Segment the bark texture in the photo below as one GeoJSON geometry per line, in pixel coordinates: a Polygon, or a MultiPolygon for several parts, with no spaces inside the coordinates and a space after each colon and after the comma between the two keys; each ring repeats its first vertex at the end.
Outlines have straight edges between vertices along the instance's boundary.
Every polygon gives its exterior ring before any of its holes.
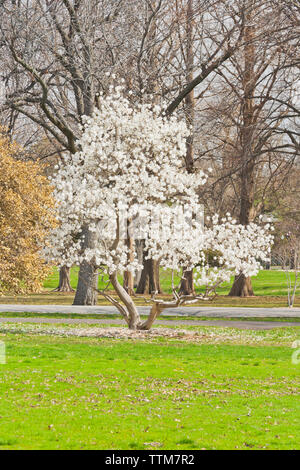
{"type": "Polygon", "coordinates": [[[60,268],[59,275],[59,286],[53,291],[56,292],[74,292],[74,290],[71,286],[70,281],[70,268],[66,266],[64,266],[60,268]]]}
{"type": "MultiPolygon", "coordinates": [[[[89,263],[85,261],[80,265],[78,284],[74,301],[72,305],[88,305],[92,306],[97,304],[98,292],[97,294],[98,280],[98,272],[93,263],[89,263]]],[[[94,232],[90,232],[88,228],[84,226],[83,233],[85,236],[83,244],[84,248],[88,247],[93,249],[97,242],[97,234],[94,232]]]]}
{"type": "MultiPolygon", "coordinates": [[[[141,240],[135,240],[135,244],[136,254],[139,264],[141,265],[143,264],[143,260],[144,242],[141,240]]],[[[134,288],[137,288],[141,279],[142,269],[139,270],[135,272],[134,281],[134,288]]]]}
{"type": "MultiPolygon", "coordinates": [[[[133,261],[134,261],[135,253],[134,239],[130,233],[130,232],[129,228],[132,221],[130,218],[128,221],[127,234],[127,238],[126,243],[129,250],[128,257],[128,261],[129,263],[133,261]]],[[[126,291],[129,295],[133,295],[134,293],[134,277],[133,273],[129,271],[125,271],[124,274],[123,282],[123,286],[126,291]]]]}
{"type": "Polygon", "coordinates": [[[194,279],[193,270],[189,271],[185,271],[183,275],[183,277],[181,281],[179,294],[186,295],[192,295],[195,293],[194,284],[194,279]]]}
{"type": "Polygon", "coordinates": [[[147,295],[156,292],[160,294],[163,293],[160,286],[159,271],[159,263],[151,259],[146,259],[147,254],[146,251],[143,255],[143,268],[138,286],[136,292],[138,294],[143,294],[147,295]]]}
{"type": "Polygon", "coordinates": [[[117,273],[114,273],[110,278],[111,283],[115,290],[119,298],[125,306],[125,309],[120,303],[116,304],[116,308],[117,307],[127,323],[130,329],[137,330],[141,322],[139,314],[137,308],[129,294],[128,294],[124,288],[118,281],[117,273]]]}
{"type": "Polygon", "coordinates": [[[92,306],[97,304],[97,300],[98,296],[97,293],[98,273],[94,266],[86,262],[83,262],[80,267],[78,282],[78,285],[73,305],[83,305],[92,306]]]}
{"type": "Polygon", "coordinates": [[[142,322],[137,308],[132,299],[118,280],[117,273],[110,276],[110,280],[122,304],[114,300],[114,304],[119,311],[122,315],[128,325],[129,329],[134,330],[150,330],[153,324],[162,311],[164,307],[158,303],[153,304],[149,315],[146,321],[142,322]]]}
{"type": "Polygon", "coordinates": [[[126,291],[129,295],[133,295],[134,293],[134,278],[132,273],[128,271],[125,271],[124,274],[123,282],[123,286],[126,291]]]}
{"type": "Polygon", "coordinates": [[[247,297],[254,296],[254,294],[250,277],[246,277],[242,274],[238,276],[236,276],[236,277],[233,285],[230,291],[229,296],[236,297],[247,297]]]}

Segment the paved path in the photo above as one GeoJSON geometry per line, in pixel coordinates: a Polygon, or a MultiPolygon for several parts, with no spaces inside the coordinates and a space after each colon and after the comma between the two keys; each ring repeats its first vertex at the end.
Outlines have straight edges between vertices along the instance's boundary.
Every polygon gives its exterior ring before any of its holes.
{"type": "MultiPolygon", "coordinates": [[[[184,327],[188,325],[199,326],[211,326],[226,327],[250,330],[269,330],[277,328],[298,326],[300,328],[300,322],[290,322],[254,321],[249,321],[245,320],[241,321],[229,320],[209,320],[205,321],[197,320],[170,320],[158,319],[156,323],[165,326],[175,325],[184,327]]],[[[117,319],[70,319],[48,318],[50,319],[42,318],[0,318],[0,323],[27,323],[50,324],[69,324],[106,325],[125,325],[124,321],[117,319]]]]}
{"type": "MultiPolygon", "coordinates": [[[[201,317],[244,318],[255,317],[259,318],[270,317],[274,318],[278,317],[295,318],[300,318],[300,308],[258,308],[254,307],[250,308],[240,307],[179,307],[181,308],[165,309],[161,316],[178,316],[201,317]]],[[[19,312],[17,313],[30,312],[41,314],[46,313],[85,314],[94,314],[101,315],[118,314],[117,308],[110,306],[95,306],[91,307],[87,306],[37,305],[0,305],[0,313],[19,312]]],[[[140,314],[148,314],[150,307],[138,307],[140,314]]]]}

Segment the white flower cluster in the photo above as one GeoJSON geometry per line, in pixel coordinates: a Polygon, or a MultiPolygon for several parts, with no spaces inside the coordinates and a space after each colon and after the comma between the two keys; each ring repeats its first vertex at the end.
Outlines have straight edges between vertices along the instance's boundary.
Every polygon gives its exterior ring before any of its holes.
{"type": "Polygon", "coordinates": [[[108,274],[118,271],[133,271],[139,268],[138,261],[130,256],[126,241],[122,235],[124,214],[132,221],[136,219],[143,220],[143,215],[158,212],[163,215],[163,223],[159,231],[147,222],[140,224],[141,233],[140,238],[145,238],[149,256],[160,260],[164,267],[176,270],[198,266],[197,282],[207,284],[215,282],[218,276],[228,277],[228,272],[243,272],[248,275],[256,273],[259,268],[258,259],[265,259],[265,251],[271,241],[265,230],[253,224],[247,227],[238,226],[229,218],[220,223],[215,217],[212,229],[204,230],[203,225],[192,215],[199,212],[197,189],[206,182],[207,177],[201,170],[193,175],[185,172],[186,138],[189,134],[186,124],[175,117],[168,118],[164,115],[160,106],[147,104],[132,105],[119,86],[108,96],[101,96],[100,105],[92,117],[85,117],[81,139],[78,143],[81,150],[59,165],[53,181],[58,207],[59,227],[52,232],[46,256],[60,265],[81,264],[84,260],[107,269],[108,274]],[[206,250],[218,251],[219,272],[212,270],[206,260],[206,250]],[[90,233],[94,233],[97,241],[91,244],[86,242],[83,227],[88,227],[90,233]],[[185,207],[180,212],[177,207],[185,207]]]}
{"type": "Polygon", "coordinates": [[[270,231],[271,228],[269,224],[262,226],[252,223],[246,226],[240,225],[228,214],[221,221],[216,214],[212,219],[212,228],[205,230],[203,250],[205,261],[200,264],[196,269],[195,284],[199,286],[214,286],[223,282],[230,281],[231,275],[238,275],[242,273],[246,276],[256,276],[262,267],[260,261],[268,261],[271,246],[273,242],[273,237],[270,231]],[[212,255],[215,266],[212,268],[208,254],[212,255]]]}

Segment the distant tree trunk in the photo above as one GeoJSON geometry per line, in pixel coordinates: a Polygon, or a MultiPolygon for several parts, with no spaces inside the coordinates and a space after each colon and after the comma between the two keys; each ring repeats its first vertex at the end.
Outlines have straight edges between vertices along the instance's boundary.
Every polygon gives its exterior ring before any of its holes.
{"type": "MultiPolygon", "coordinates": [[[[129,271],[125,271],[124,273],[123,282],[123,286],[126,292],[131,296],[134,294],[134,278],[133,273],[129,271]]],[[[127,238],[126,243],[129,250],[128,257],[128,262],[130,262],[134,261],[135,254],[134,251],[135,250],[134,245],[134,240],[130,233],[128,229],[131,222],[131,220],[128,220],[127,234],[127,238]]]]}
{"type": "Polygon", "coordinates": [[[230,291],[229,296],[238,297],[245,297],[254,296],[254,294],[250,277],[247,277],[242,274],[240,275],[235,277],[235,280],[233,285],[230,291]]]}
{"type": "Polygon", "coordinates": [[[128,294],[132,296],[134,293],[134,278],[132,273],[128,271],[125,271],[124,273],[123,282],[123,286],[125,290],[128,294]]]}
{"type": "MultiPolygon", "coordinates": [[[[92,306],[97,304],[98,292],[97,294],[98,280],[98,271],[93,264],[85,261],[80,265],[78,284],[74,301],[72,305],[88,305],[92,306]]],[[[89,231],[88,227],[83,227],[83,235],[85,235],[83,246],[85,248],[94,248],[97,242],[97,233],[89,231]]]]}
{"type": "MultiPolygon", "coordinates": [[[[140,265],[141,264],[142,266],[143,262],[143,258],[144,244],[143,240],[135,240],[135,246],[137,259],[140,265]]],[[[137,271],[136,271],[134,279],[134,288],[137,288],[141,279],[142,269],[137,271]]]]}
{"type": "MultiPolygon", "coordinates": [[[[143,254],[143,270],[138,274],[136,282],[137,286],[136,291],[137,294],[143,294],[147,295],[153,293],[153,292],[162,293],[160,286],[159,263],[158,263],[152,259],[146,260],[147,253],[144,249],[143,254]]],[[[150,41],[159,43],[158,36],[159,29],[157,29],[157,25],[156,16],[153,17],[153,10],[158,2],[154,1],[155,2],[146,2],[147,19],[153,18],[149,23],[149,32],[147,37],[150,41]]],[[[148,75],[146,88],[148,93],[153,95],[153,102],[159,105],[160,99],[160,89],[156,74],[152,74],[148,75]]],[[[159,62],[159,48],[155,46],[148,49],[145,55],[145,59],[148,63],[149,70],[157,70],[159,62]]],[[[144,85],[141,81],[139,86],[144,87],[144,85]]],[[[143,247],[144,243],[142,243],[143,247]]]]}
{"type": "MultiPolygon", "coordinates": [[[[187,82],[191,82],[194,78],[193,69],[194,71],[194,23],[193,16],[194,18],[193,0],[188,0],[186,16],[186,76],[187,82]]],[[[195,102],[194,89],[185,97],[185,112],[186,122],[188,126],[194,129],[195,117],[195,102]]],[[[194,173],[194,131],[192,130],[186,141],[187,145],[187,149],[185,159],[186,169],[188,173],[194,173]]],[[[194,293],[194,281],[193,270],[189,271],[184,270],[180,288],[180,293],[186,295],[190,295],[194,293]]]]}
{"type": "Polygon", "coordinates": [[[66,266],[64,266],[60,268],[59,275],[59,286],[53,291],[56,292],[74,292],[74,289],[71,287],[70,282],[70,268],[66,266]]]}
{"type": "Polygon", "coordinates": [[[180,289],[180,294],[186,295],[190,295],[195,293],[194,285],[194,281],[193,270],[189,271],[184,271],[183,275],[183,279],[181,280],[180,289]]]}
{"type": "Polygon", "coordinates": [[[83,262],[80,267],[78,282],[78,285],[73,305],[83,305],[92,306],[97,304],[97,300],[98,296],[96,291],[98,282],[98,272],[92,264],[86,262],[83,262]]]}
{"type": "MultiPolygon", "coordinates": [[[[255,125],[254,108],[255,75],[255,48],[253,41],[255,26],[253,20],[253,12],[254,0],[249,0],[247,14],[246,12],[244,39],[245,39],[244,56],[243,85],[243,89],[242,122],[240,130],[241,154],[241,167],[240,182],[241,186],[240,201],[240,211],[239,222],[243,225],[247,225],[253,220],[254,210],[255,186],[255,157],[253,154],[253,137],[255,125]]],[[[242,273],[236,277],[229,296],[236,296],[240,297],[253,296],[254,294],[250,277],[245,277],[242,273]]]]}
{"type": "MultiPolygon", "coordinates": [[[[254,161],[247,164],[246,168],[241,172],[243,173],[242,178],[241,201],[241,207],[240,216],[239,220],[241,224],[248,225],[252,220],[252,214],[254,199],[254,161]]],[[[250,277],[246,277],[242,274],[236,276],[234,283],[230,291],[229,296],[244,297],[250,296],[254,296],[251,279],[250,277]]]]}
{"type": "MultiPolygon", "coordinates": [[[[186,48],[186,78],[187,82],[193,81],[194,77],[194,50],[193,43],[194,39],[193,35],[194,31],[193,8],[193,0],[188,0],[186,18],[186,41],[187,39],[186,48]]],[[[195,102],[194,89],[185,97],[185,111],[186,121],[188,126],[194,128],[195,114],[195,102]]],[[[194,136],[193,130],[187,138],[187,150],[185,160],[186,168],[189,173],[193,173],[194,169],[194,136]]]]}
{"type": "Polygon", "coordinates": [[[160,285],[159,272],[159,263],[151,259],[146,259],[147,255],[147,252],[144,252],[143,257],[143,269],[141,275],[140,281],[136,290],[136,294],[152,294],[153,292],[162,293],[160,285]]]}
{"type": "Polygon", "coordinates": [[[157,288],[157,293],[159,294],[163,294],[163,293],[160,282],[160,261],[156,261],[154,262],[155,266],[155,276],[157,288]]]}

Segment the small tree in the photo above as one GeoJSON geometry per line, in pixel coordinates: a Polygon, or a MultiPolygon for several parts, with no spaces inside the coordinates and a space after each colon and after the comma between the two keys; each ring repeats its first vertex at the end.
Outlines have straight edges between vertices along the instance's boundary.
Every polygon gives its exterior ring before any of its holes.
{"type": "Polygon", "coordinates": [[[287,286],[288,307],[292,308],[294,304],[297,289],[300,285],[300,227],[299,223],[295,222],[294,223],[290,222],[285,228],[286,229],[284,233],[282,233],[277,243],[273,254],[280,263],[285,273],[287,286]]]}
{"type": "Polygon", "coordinates": [[[8,291],[16,293],[25,292],[34,292],[39,290],[43,279],[47,276],[49,269],[42,258],[40,250],[44,242],[49,229],[54,227],[54,200],[52,196],[52,190],[46,178],[42,176],[38,163],[17,160],[13,157],[21,154],[22,150],[16,143],[12,143],[4,132],[0,130],[0,293],[8,291]]]}
{"type": "Polygon", "coordinates": [[[175,307],[200,300],[214,298],[215,288],[233,273],[256,274],[260,266],[258,259],[267,259],[265,254],[272,238],[265,230],[252,223],[246,227],[237,224],[229,215],[220,221],[217,216],[213,216],[211,228],[204,229],[198,216],[199,208],[197,191],[206,181],[206,175],[200,170],[192,175],[186,172],[184,161],[186,154],[186,139],[189,133],[185,122],[175,117],[167,118],[159,105],[133,104],[124,96],[119,86],[109,96],[101,97],[99,109],[91,117],[87,117],[79,144],[81,151],[59,166],[54,181],[59,207],[58,218],[61,224],[52,234],[50,240],[52,248],[47,250],[47,256],[62,265],[78,264],[85,262],[101,270],[113,287],[119,299],[115,299],[105,290],[99,292],[117,308],[131,329],[150,329],[157,316],[167,307],[175,307]],[[173,284],[173,301],[162,301],[154,291],[150,301],[153,305],[147,321],[142,322],[132,298],[118,281],[118,272],[133,272],[141,268],[128,246],[128,219],[136,226],[131,238],[145,240],[145,246],[149,259],[158,260],[163,268],[179,271],[195,268],[195,284],[203,287],[201,294],[182,295],[178,287],[173,284]],[[211,268],[206,254],[212,250],[218,253],[218,268],[211,268]],[[93,235],[93,246],[85,240],[83,227],[88,224],[93,235]]]}

